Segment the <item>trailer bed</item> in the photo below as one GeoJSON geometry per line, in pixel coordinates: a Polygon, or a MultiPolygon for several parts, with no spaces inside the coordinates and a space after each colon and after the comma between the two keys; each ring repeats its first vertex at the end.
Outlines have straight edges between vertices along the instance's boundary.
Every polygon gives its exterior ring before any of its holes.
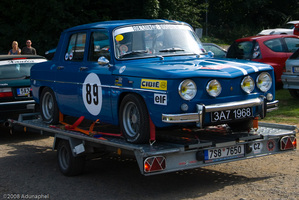
{"type": "MultiPolygon", "coordinates": [[[[297,128],[296,126],[266,123],[259,123],[259,127],[256,131],[244,132],[232,132],[225,126],[217,126],[204,129],[188,129],[156,130],[156,141],[145,144],[133,144],[126,142],[123,137],[110,136],[103,134],[99,134],[94,136],[90,136],[76,131],[66,130],[58,126],[50,126],[46,124],[40,119],[38,114],[25,114],[20,116],[18,120],[9,120],[12,127],[15,125],[31,128],[40,131],[41,134],[55,137],[54,148],[57,147],[56,143],[59,139],[69,141],[74,157],[84,155],[89,147],[96,148],[103,147],[112,151],[118,152],[122,151],[131,152],[136,158],[141,174],[150,175],[189,169],[228,162],[281,153],[296,149],[296,138],[297,128]]],[[[117,127],[107,126],[103,125],[102,130],[117,130],[117,127]]]]}

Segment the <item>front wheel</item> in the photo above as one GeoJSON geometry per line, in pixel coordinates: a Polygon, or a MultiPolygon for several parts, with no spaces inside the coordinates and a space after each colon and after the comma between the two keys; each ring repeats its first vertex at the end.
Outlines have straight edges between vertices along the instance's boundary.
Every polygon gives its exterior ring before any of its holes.
{"type": "Polygon", "coordinates": [[[45,88],[42,92],[41,94],[40,107],[41,115],[44,122],[50,124],[58,124],[59,122],[59,111],[55,96],[53,91],[49,88],[45,88]]]}
{"type": "Polygon", "coordinates": [[[119,116],[120,126],[122,132],[127,141],[133,143],[145,143],[149,141],[150,135],[149,115],[144,100],[139,96],[135,94],[130,94],[126,96],[125,96],[121,103],[119,116]]]}

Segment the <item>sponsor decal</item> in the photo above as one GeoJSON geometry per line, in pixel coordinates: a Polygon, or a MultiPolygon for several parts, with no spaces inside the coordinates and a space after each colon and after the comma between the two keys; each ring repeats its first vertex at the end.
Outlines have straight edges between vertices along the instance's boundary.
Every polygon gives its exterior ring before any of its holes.
{"type": "Polygon", "coordinates": [[[119,77],[115,79],[115,85],[118,86],[122,86],[122,77],[119,77]]]}
{"type": "Polygon", "coordinates": [[[161,105],[167,105],[167,95],[165,94],[159,94],[155,93],[154,96],[154,104],[161,105]]]}
{"type": "Polygon", "coordinates": [[[120,74],[124,72],[126,68],[126,66],[122,66],[119,70],[119,72],[120,74]]]}
{"type": "Polygon", "coordinates": [[[165,80],[158,80],[146,79],[142,79],[141,82],[141,88],[148,89],[163,90],[167,90],[167,81],[165,80]]]}
{"type": "Polygon", "coordinates": [[[85,79],[85,80],[82,87],[82,95],[84,104],[89,113],[95,116],[99,114],[101,110],[102,106],[102,99],[103,99],[102,95],[102,91],[101,82],[98,76],[94,73],[90,73],[85,79]]]}
{"type": "Polygon", "coordinates": [[[65,60],[68,60],[69,56],[69,54],[67,52],[65,55],[65,60]]]}
{"type": "Polygon", "coordinates": [[[142,31],[159,30],[175,29],[179,29],[192,30],[191,27],[185,25],[173,24],[145,24],[145,25],[127,26],[129,27],[120,28],[115,30],[113,34],[117,42],[118,41],[122,41],[123,39],[123,35],[120,34],[122,34],[130,32],[142,31]]]}
{"type": "Polygon", "coordinates": [[[73,52],[71,52],[69,56],[69,59],[72,60],[73,56],[73,52]]]}

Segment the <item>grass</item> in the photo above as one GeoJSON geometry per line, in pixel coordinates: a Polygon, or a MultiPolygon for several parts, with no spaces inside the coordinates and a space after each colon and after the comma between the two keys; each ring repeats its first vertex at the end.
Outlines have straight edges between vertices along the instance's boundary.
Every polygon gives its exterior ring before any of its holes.
{"type": "Polygon", "coordinates": [[[299,108],[298,99],[291,96],[288,90],[281,89],[276,91],[276,99],[279,100],[279,109],[271,112],[267,114],[266,118],[260,121],[266,122],[279,123],[284,124],[299,125],[299,119],[298,121],[299,113],[299,108]]]}

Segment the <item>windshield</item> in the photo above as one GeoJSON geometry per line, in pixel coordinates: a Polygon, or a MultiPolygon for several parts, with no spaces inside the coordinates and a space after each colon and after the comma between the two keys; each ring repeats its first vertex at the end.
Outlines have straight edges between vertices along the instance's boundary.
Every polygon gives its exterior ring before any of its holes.
{"type": "Polygon", "coordinates": [[[186,25],[162,24],[155,24],[151,25],[148,24],[144,25],[140,25],[123,27],[115,30],[113,34],[115,49],[115,55],[117,59],[128,59],[135,58],[152,57],[163,56],[195,54],[199,55],[205,52],[199,40],[193,31],[190,27],[186,25]]]}
{"type": "Polygon", "coordinates": [[[9,61],[1,61],[0,64],[0,80],[7,79],[17,79],[21,78],[25,79],[30,77],[30,70],[33,65],[39,62],[46,61],[44,60],[38,61],[38,62],[30,60],[11,60],[9,61]]]}

